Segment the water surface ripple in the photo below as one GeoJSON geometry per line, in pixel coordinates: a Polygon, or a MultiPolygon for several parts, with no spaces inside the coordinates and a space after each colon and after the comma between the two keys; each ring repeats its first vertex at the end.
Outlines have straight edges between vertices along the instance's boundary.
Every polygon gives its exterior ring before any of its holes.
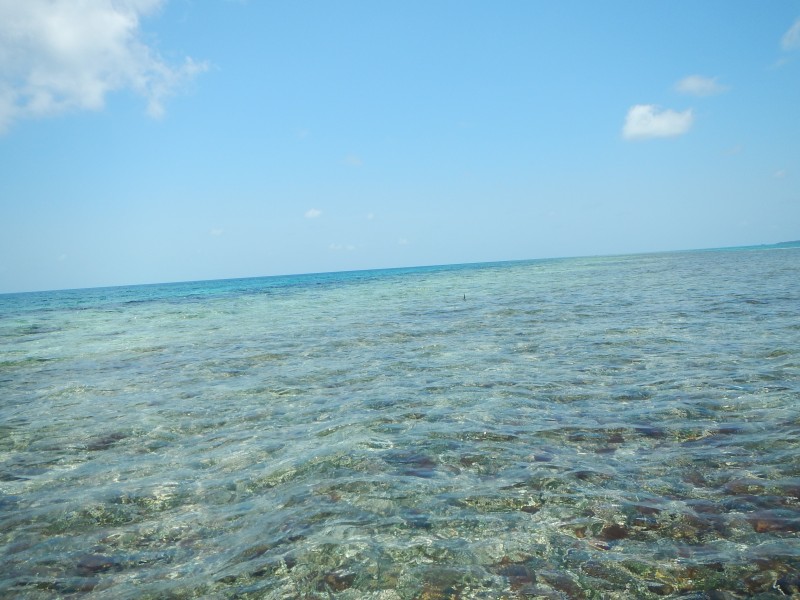
{"type": "Polygon", "coordinates": [[[11,598],[320,598],[410,600],[457,598],[678,598],[693,599],[780,598],[800,593],[800,249],[761,249],[536,261],[0,296],[0,596],[11,598]]]}

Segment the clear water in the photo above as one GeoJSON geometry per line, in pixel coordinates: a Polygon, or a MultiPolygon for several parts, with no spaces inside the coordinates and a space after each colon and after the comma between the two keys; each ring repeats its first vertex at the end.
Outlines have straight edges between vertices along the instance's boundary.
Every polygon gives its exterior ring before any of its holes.
{"type": "Polygon", "coordinates": [[[800,248],[787,248],[573,259],[209,282],[0,296],[0,596],[12,598],[362,598],[430,600],[448,598],[781,598],[800,589],[800,248]]]}

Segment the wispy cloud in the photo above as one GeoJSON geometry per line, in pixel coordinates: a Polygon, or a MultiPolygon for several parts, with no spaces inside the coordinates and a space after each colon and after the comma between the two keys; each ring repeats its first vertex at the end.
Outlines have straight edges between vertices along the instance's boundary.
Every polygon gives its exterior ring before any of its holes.
{"type": "Polygon", "coordinates": [[[164,102],[177,88],[209,67],[188,57],[180,64],[172,67],[142,41],[139,27],[141,18],[152,14],[163,5],[164,0],[142,0],[79,2],[72,0],[39,0],[0,1],[0,133],[18,119],[51,116],[74,110],[98,110],[103,108],[108,93],[129,88],[147,99],[147,112],[152,118],[164,115],[164,102]]]}
{"type": "Polygon", "coordinates": [[[773,177],[777,179],[781,179],[785,178],[787,174],[786,170],[782,169],[778,169],[780,170],[776,170],[773,174],[773,177]]]}
{"type": "Polygon", "coordinates": [[[726,152],[729,155],[734,155],[741,154],[744,150],[744,146],[741,144],[736,144],[736,145],[729,147],[726,152]]]}
{"type": "Polygon", "coordinates": [[[305,217],[309,219],[312,219],[320,217],[322,215],[322,211],[316,208],[311,208],[305,212],[305,217]]]}
{"type": "Polygon", "coordinates": [[[676,83],[675,88],[679,92],[690,95],[703,97],[718,94],[729,90],[728,86],[719,83],[716,77],[712,78],[696,75],[691,75],[683,79],[676,83]]]}
{"type": "Polygon", "coordinates": [[[213,237],[219,237],[223,235],[224,231],[223,229],[219,228],[214,228],[209,231],[209,234],[213,237]]]}
{"type": "Polygon", "coordinates": [[[800,49],[800,18],[798,18],[785,34],[781,37],[781,47],[787,51],[798,49],[800,49]]]}
{"type": "Polygon", "coordinates": [[[669,109],[662,109],[654,105],[646,104],[639,104],[630,108],[627,114],[622,133],[624,138],[631,140],[664,137],[674,137],[687,133],[691,126],[693,121],[693,114],[691,109],[680,112],[669,109]]]}
{"type": "Polygon", "coordinates": [[[355,167],[360,167],[364,164],[360,157],[351,154],[346,156],[343,160],[344,164],[355,167]]]}

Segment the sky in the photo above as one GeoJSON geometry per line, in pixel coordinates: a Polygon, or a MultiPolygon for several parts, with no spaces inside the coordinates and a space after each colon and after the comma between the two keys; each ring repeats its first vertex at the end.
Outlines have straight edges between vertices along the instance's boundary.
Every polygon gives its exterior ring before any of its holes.
{"type": "Polygon", "coordinates": [[[475,0],[335,1],[179,0],[0,0],[0,293],[392,267],[647,252],[774,243],[800,239],[800,0],[609,1],[475,0]]]}

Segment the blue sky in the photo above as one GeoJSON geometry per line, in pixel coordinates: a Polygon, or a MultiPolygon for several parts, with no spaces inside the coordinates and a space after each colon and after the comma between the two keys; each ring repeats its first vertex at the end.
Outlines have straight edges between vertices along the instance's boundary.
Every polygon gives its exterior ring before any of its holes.
{"type": "Polygon", "coordinates": [[[0,292],[99,286],[403,266],[639,252],[770,243],[800,239],[800,1],[562,2],[537,1],[271,2],[256,0],[0,0],[0,292]]]}

